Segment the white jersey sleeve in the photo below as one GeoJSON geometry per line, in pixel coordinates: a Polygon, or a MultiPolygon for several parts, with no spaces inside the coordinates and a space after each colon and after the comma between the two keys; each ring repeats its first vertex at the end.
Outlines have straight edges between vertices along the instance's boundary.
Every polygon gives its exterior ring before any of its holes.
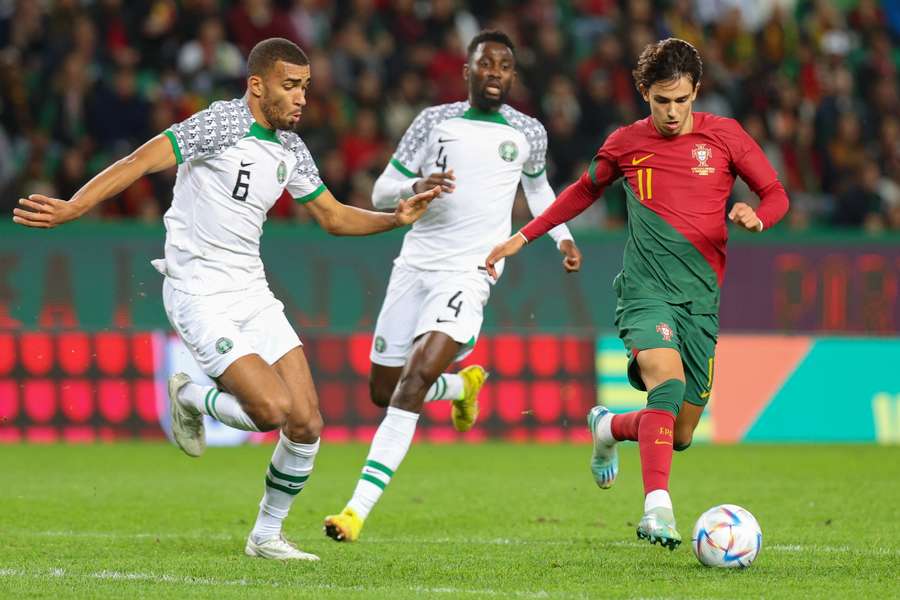
{"type": "Polygon", "coordinates": [[[245,135],[252,122],[252,116],[240,101],[216,101],[207,108],[172,126],[164,132],[172,144],[178,164],[216,155],[233,146],[245,135]]]}
{"type": "Polygon", "coordinates": [[[428,107],[419,113],[402,137],[390,162],[397,170],[410,178],[417,178],[424,165],[430,138],[435,126],[449,119],[463,114],[467,106],[466,101],[428,107]]]}
{"type": "MultiPolygon", "coordinates": [[[[538,216],[554,202],[555,194],[547,179],[546,170],[546,153],[548,146],[548,137],[545,129],[540,122],[520,113],[519,119],[524,122],[519,125],[529,142],[530,153],[523,166],[521,182],[530,211],[534,217],[538,216]]],[[[561,241],[568,239],[573,239],[569,230],[564,223],[548,231],[550,236],[558,246],[561,241]]]]}
{"type": "Polygon", "coordinates": [[[548,146],[548,138],[546,130],[538,120],[519,113],[511,113],[509,117],[514,127],[518,128],[524,134],[529,145],[529,155],[522,167],[522,176],[535,178],[546,171],[546,154],[548,146]]]}
{"type": "Polygon", "coordinates": [[[326,188],[321,178],[313,157],[305,144],[297,134],[285,134],[289,152],[293,153],[296,158],[296,165],[291,173],[286,186],[286,190],[297,202],[306,203],[316,199],[326,188]]]}

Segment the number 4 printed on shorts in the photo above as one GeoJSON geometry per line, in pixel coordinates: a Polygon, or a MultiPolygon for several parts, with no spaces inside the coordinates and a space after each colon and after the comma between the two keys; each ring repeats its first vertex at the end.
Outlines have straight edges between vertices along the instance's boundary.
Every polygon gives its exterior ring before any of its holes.
{"type": "MultiPolygon", "coordinates": [[[[462,299],[458,297],[460,297],[462,293],[462,290],[459,290],[450,298],[447,304],[448,307],[454,310],[454,316],[458,319],[462,306],[462,299]],[[454,300],[456,302],[454,305],[454,300]]],[[[439,317],[435,320],[439,323],[450,322],[456,319],[443,319],[439,317]]]]}

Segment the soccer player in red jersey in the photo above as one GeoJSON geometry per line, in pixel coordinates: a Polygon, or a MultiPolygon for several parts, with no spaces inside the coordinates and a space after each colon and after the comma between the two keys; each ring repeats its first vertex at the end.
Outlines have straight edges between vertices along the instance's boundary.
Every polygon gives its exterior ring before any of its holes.
{"type": "Polygon", "coordinates": [[[646,46],[633,73],[638,89],[650,107],[650,116],[611,133],[581,178],[564,190],[547,210],[490,253],[485,262],[491,276],[498,261],[517,253],[524,245],[584,211],[612,182],[624,176],[628,210],[628,232],[622,270],[613,283],[617,294],[616,325],[629,357],[628,378],[635,388],[648,391],[646,409],[615,415],[602,406],[594,407],[587,416],[594,442],[591,469],[598,486],[609,489],[618,473],[617,442],[631,440],[639,443],[645,497],[644,514],[637,528],[638,537],[673,549],[680,543],[668,487],[673,450],[687,449],[712,388],[720,290],[724,274],[727,233],[726,206],[736,174],[761,198],[757,209],[738,201],[727,214],[729,220],[750,231],[761,232],[775,225],[787,211],[789,201],[776,173],[758,145],[734,120],[692,110],[702,74],[702,61],[695,47],[682,40],[671,38],[646,46]]]}

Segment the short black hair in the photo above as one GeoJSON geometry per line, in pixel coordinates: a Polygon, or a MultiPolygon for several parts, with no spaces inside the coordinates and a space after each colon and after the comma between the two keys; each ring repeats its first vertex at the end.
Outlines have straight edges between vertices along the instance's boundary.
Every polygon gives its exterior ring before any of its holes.
{"type": "Polygon", "coordinates": [[[647,45],[639,57],[637,66],[633,71],[633,76],[638,89],[648,90],[653,83],[676,80],[683,76],[689,76],[695,88],[702,77],[702,61],[699,53],[695,47],[686,41],[675,38],[669,38],[647,45]]]}
{"type": "Polygon", "coordinates": [[[266,39],[256,44],[252,49],[248,57],[247,66],[249,75],[262,76],[279,60],[292,64],[302,66],[309,65],[309,59],[302,49],[295,43],[284,38],[275,37],[266,39]]]}
{"type": "Polygon", "coordinates": [[[515,48],[513,43],[509,36],[503,32],[498,30],[481,30],[470,42],[467,48],[467,60],[471,60],[478,46],[485,42],[495,42],[505,45],[511,52],[515,59],[515,48]]]}

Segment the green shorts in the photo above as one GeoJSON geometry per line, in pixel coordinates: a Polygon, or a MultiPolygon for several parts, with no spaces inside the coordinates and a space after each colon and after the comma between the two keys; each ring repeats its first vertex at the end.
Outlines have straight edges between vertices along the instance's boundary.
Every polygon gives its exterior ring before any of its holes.
{"type": "Polygon", "coordinates": [[[628,368],[628,377],[632,386],[640,390],[646,390],[639,373],[636,357],[639,351],[658,348],[673,348],[680,353],[684,369],[686,386],[684,400],[698,406],[705,406],[709,399],[713,381],[714,357],[718,331],[718,314],[691,314],[684,305],[667,303],[656,299],[620,299],[617,303],[615,323],[620,337],[624,343],[629,357],[628,368]]]}

